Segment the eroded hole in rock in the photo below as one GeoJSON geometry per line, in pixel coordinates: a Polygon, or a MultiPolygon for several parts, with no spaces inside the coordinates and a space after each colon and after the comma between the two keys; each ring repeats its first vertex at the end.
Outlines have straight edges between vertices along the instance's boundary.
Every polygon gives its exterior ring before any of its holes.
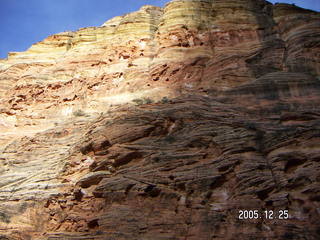
{"type": "Polygon", "coordinates": [[[190,44],[186,42],[187,43],[182,43],[181,46],[184,47],[190,47],[190,44]]]}
{"type": "Polygon", "coordinates": [[[186,187],[185,183],[177,183],[176,186],[177,189],[183,191],[187,190],[186,189],[186,187]]]}
{"type": "Polygon", "coordinates": [[[102,142],[100,146],[102,147],[100,148],[105,148],[111,146],[110,142],[107,140],[106,140],[102,142]]]}
{"type": "Polygon", "coordinates": [[[99,191],[93,191],[93,193],[92,193],[94,197],[99,198],[103,198],[104,196],[103,192],[99,191]]]}
{"type": "Polygon", "coordinates": [[[88,144],[80,148],[80,152],[85,155],[86,154],[92,151],[93,151],[93,144],[91,143],[88,144]]]}
{"type": "Polygon", "coordinates": [[[205,199],[210,199],[212,195],[213,192],[212,191],[208,191],[205,195],[205,199]]]}
{"type": "Polygon", "coordinates": [[[266,189],[259,191],[256,193],[258,198],[261,200],[264,200],[268,198],[269,197],[269,193],[273,190],[271,188],[267,188],[269,189],[266,189]]]}
{"type": "Polygon", "coordinates": [[[148,185],[145,189],[144,192],[147,192],[145,193],[152,191],[152,189],[156,186],[152,185],[148,185]]]}
{"type": "Polygon", "coordinates": [[[77,201],[81,201],[84,195],[81,189],[79,189],[75,191],[74,194],[74,199],[77,201]]]}
{"type": "Polygon", "coordinates": [[[91,229],[99,227],[98,219],[95,219],[88,222],[88,227],[91,229]]]}
{"type": "Polygon", "coordinates": [[[148,196],[152,197],[156,197],[159,196],[159,195],[161,191],[162,190],[158,188],[154,185],[149,185],[144,189],[144,193],[148,196]]]}
{"type": "Polygon", "coordinates": [[[213,180],[213,181],[210,186],[211,189],[214,189],[222,186],[227,180],[225,176],[223,175],[221,176],[220,176],[213,180]]]}
{"type": "Polygon", "coordinates": [[[304,159],[292,158],[288,160],[285,166],[285,172],[287,173],[291,173],[295,171],[299,166],[306,162],[306,159],[304,159]]]}
{"type": "Polygon", "coordinates": [[[194,189],[189,189],[187,192],[188,195],[192,195],[194,193],[194,189]]]}
{"type": "Polygon", "coordinates": [[[310,196],[309,198],[311,201],[315,201],[320,202],[320,194],[315,194],[317,195],[310,196]]]}
{"type": "Polygon", "coordinates": [[[273,201],[271,200],[267,201],[266,202],[266,207],[270,207],[273,206],[273,201]]]}
{"type": "Polygon", "coordinates": [[[218,168],[219,173],[220,172],[224,172],[230,169],[232,167],[229,165],[224,165],[226,166],[222,166],[218,168]]]}

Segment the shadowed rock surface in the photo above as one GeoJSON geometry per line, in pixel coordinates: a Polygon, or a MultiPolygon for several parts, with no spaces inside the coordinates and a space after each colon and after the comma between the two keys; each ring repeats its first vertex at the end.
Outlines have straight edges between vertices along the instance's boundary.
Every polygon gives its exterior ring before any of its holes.
{"type": "Polygon", "coordinates": [[[320,235],[320,78],[320,14],[287,4],[273,5],[263,0],[181,1],[170,1],[164,8],[144,6],[139,11],[111,19],[99,27],[53,35],[22,53],[11,53],[8,58],[0,61],[0,239],[18,240],[33,239],[88,239],[199,240],[222,239],[319,239],[320,235]],[[240,220],[239,210],[259,210],[261,218],[240,220]],[[280,211],[288,210],[289,219],[280,219],[280,211]],[[266,219],[264,210],[273,210],[273,219],[266,219]]]}

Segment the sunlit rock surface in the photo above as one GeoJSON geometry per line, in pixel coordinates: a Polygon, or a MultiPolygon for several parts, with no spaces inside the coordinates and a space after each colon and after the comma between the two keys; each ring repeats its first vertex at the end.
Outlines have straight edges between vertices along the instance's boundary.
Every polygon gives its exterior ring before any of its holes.
{"type": "Polygon", "coordinates": [[[39,239],[153,239],[181,239],[196,240],[221,239],[320,239],[320,197],[320,78],[320,14],[288,4],[273,5],[263,0],[226,0],[180,1],[170,1],[164,8],[145,6],[136,12],[108,20],[99,27],[93,27],[53,35],[34,45],[24,52],[9,53],[7,58],[0,61],[0,239],[12,240],[39,239]],[[239,220],[239,210],[259,210],[262,218],[254,220],[239,220]],[[280,210],[288,210],[290,219],[264,219],[264,210],[273,210],[276,218],[280,210]]]}

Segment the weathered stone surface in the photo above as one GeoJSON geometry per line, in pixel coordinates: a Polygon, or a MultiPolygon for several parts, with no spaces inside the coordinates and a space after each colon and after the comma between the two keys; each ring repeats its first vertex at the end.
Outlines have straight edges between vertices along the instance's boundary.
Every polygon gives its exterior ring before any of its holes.
{"type": "MultiPolygon", "coordinates": [[[[103,179],[86,193],[107,202],[103,208],[90,216],[97,218],[97,229],[101,229],[107,235],[116,239],[179,239],[184,236],[190,239],[232,239],[235,234],[242,238],[275,239],[284,239],[292,235],[298,238],[317,239],[318,231],[319,203],[317,199],[319,192],[319,122],[319,109],[309,102],[301,103],[293,95],[279,94],[278,98],[270,98],[275,89],[264,89],[264,85],[255,84],[255,93],[251,92],[253,88],[252,83],[235,90],[227,97],[210,97],[188,96],[174,100],[166,104],[155,104],[131,110],[116,118],[112,124],[102,121],[91,127],[85,139],[105,135],[108,142],[116,135],[106,135],[112,128],[121,139],[123,134],[127,135],[127,141],[119,141],[107,147],[108,152],[103,159],[111,159],[119,153],[119,147],[133,153],[140,152],[142,157],[126,164],[114,167],[111,162],[104,162],[114,169],[113,175],[103,179]],[[272,209],[276,210],[289,209],[291,220],[238,220],[238,211],[242,209],[272,209]],[[240,103],[246,92],[257,101],[250,108],[240,103]],[[145,135],[141,124],[154,125],[153,131],[145,135]],[[277,102],[290,100],[290,103],[283,103],[281,111],[277,102]],[[130,123],[130,127],[119,128],[123,123],[130,123]],[[300,110],[293,105],[304,107],[300,110]],[[137,135],[137,129],[142,133],[137,135]],[[131,136],[140,136],[134,139],[131,136]]],[[[300,98],[310,97],[319,100],[320,96],[319,91],[312,93],[301,93],[300,98]]],[[[87,153],[95,161],[93,165],[101,163],[101,156],[87,153]]],[[[273,83],[277,90],[282,88],[280,80],[273,83]]]]}
{"type": "Polygon", "coordinates": [[[98,172],[93,172],[86,175],[81,178],[78,182],[79,186],[83,188],[87,188],[93,185],[97,185],[102,179],[107,177],[111,174],[110,173],[109,171],[96,171],[98,172]]]}
{"type": "Polygon", "coordinates": [[[109,20],[100,27],[92,27],[53,35],[22,53],[10,53],[7,59],[0,62],[0,239],[18,240],[33,239],[181,239],[196,240],[219,239],[319,239],[320,123],[319,43],[320,39],[320,14],[283,3],[274,5],[262,0],[199,0],[173,0],[163,8],[144,6],[139,11],[109,20]],[[274,210],[274,217],[281,210],[288,210],[290,219],[271,219],[239,220],[239,210],[274,210]]]}

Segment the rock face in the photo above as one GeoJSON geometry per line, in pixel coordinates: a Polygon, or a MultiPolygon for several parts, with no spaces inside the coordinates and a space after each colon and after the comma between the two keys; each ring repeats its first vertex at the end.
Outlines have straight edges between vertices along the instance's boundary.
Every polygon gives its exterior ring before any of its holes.
{"type": "Polygon", "coordinates": [[[163,8],[144,6],[139,11],[109,20],[100,27],[88,28],[53,35],[22,53],[9,53],[8,59],[0,60],[0,239],[13,240],[39,239],[43,240],[64,239],[153,239],[202,240],[215,239],[320,239],[320,107],[320,14],[287,4],[271,4],[263,0],[173,0],[163,8]],[[259,210],[258,219],[240,219],[240,211],[254,211],[259,210]]]}

